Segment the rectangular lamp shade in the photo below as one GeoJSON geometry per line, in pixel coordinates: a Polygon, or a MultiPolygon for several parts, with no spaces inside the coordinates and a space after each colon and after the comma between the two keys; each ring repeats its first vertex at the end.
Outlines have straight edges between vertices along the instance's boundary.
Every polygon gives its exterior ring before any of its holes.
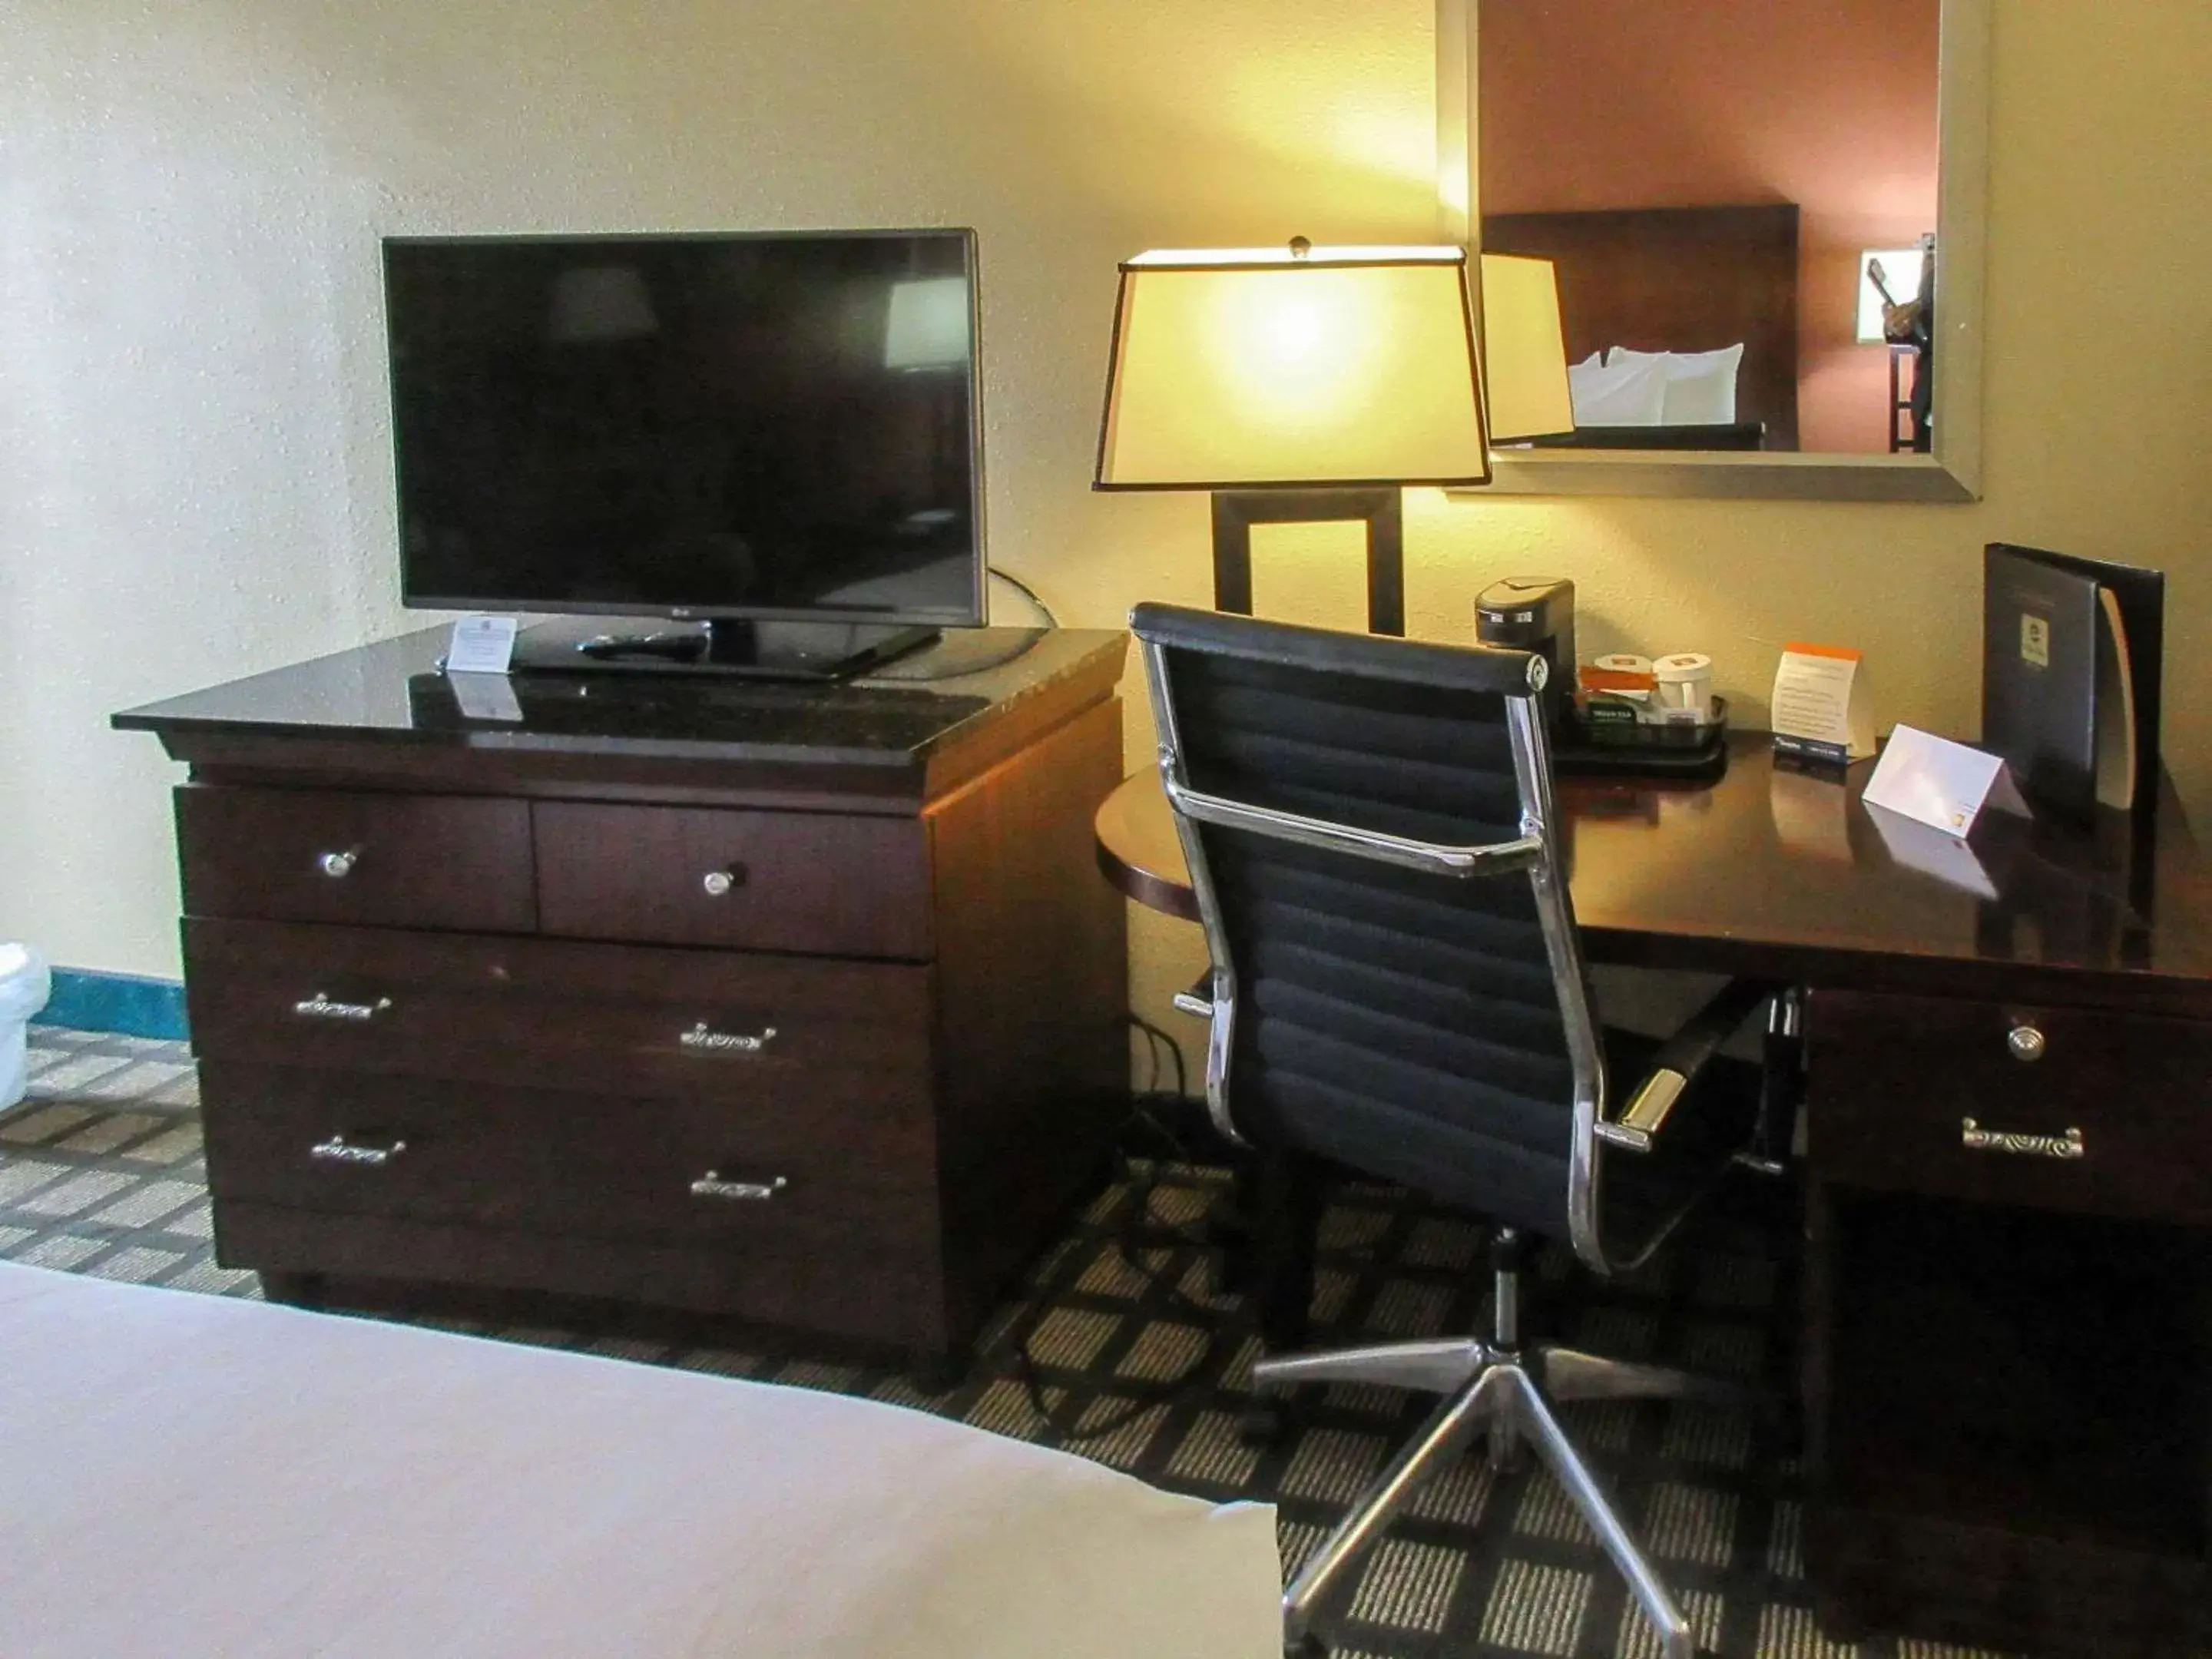
{"type": "Polygon", "coordinates": [[[1480,259],[1483,312],[1483,365],[1486,378],[1491,437],[1498,442],[1572,432],[1574,425],[1556,268],[1552,261],[1540,258],[1485,253],[1480,259]]]}
{"type": "Polygon", "coordinates": [[[1308,252],[1264,249],[1148,252],[1123,264],[1096,483],[1100,489],[1247,489],[1487,483],[1487,442],[1463,251],[1455,248],[1315,248],[1308,252]]]}

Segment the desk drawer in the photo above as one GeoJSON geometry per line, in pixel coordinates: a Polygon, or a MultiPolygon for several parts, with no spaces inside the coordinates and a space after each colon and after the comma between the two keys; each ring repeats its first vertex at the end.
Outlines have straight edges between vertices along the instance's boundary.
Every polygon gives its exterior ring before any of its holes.
{"type": "Polygon", "coordinates": [[[179,789],[176,798],[185,912],[192,915],[526,933],[536,927],[528,806],[525,802],[488,798],[272,790],[192,785],[179,789]]]}
{"type": "Polygon", "coordinates": [[[1815,1178],[1867,1188],[2112,1216],[2212,1223],[2212,1023],[1936,999],[1815,992],[1808,1015],[1810,1154],[1815,1178]]]}
{"type": "Polygon", "coordinates": [[[929,1164],[885,1158],[876,1142],[823,1123],[800,1098],[734,1109],[716,1102],[647,1100],[275,1066],[210,1058],[200,1066],[210,1183],[218,1206],[240,1200],[304,1210],[607,1238],[684,1243],[732,1241],[774,1254],[828,1249],[934,1251],[935,1205],[929,1164]]]}
{"type": "Polygon", "coordinates": [[[930,957],[929,884],[924,826],[915,818],[858,815],[703,810],[559,804],[538,805],[534,813],[540,909],[545,933],[569,937],[921,960],[930,957]]]}
{"type": "Polygon", "coordinates": [[[802,1097],[816,1120],[873,1138],[886,1155],[927,1162],[931,1141],[933,972],[923,966],[359,929],[190,920],[184,933],[194,1046],[204,1057],[523,1087],[758,1103],[763,1110],[802,1097]]]}

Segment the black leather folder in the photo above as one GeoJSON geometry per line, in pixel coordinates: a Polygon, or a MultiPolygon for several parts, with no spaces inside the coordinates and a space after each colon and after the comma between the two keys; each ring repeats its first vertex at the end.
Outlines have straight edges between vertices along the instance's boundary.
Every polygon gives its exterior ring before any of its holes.
{"type": "Polygon", "coordinates": [[[2160,572],[2001,544],[1985,548],[1982,745],[2005,758],[2030,798],[2069,818],[2091,823],[2100,807],[2148,814],[2157,801],[2164,575],[2160,572]]]}

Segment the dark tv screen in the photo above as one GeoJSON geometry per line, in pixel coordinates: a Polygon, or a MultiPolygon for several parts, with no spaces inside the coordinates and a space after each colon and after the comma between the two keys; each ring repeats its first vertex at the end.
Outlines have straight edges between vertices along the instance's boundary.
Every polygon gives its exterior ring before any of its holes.
{"type": "Polygon", "coordinates": [[[963,230],[925,232],[387,240],[383,256],[404,602],[413,606],[971,625],[982,621],[983,549],[975,373],[973,234],[963,230]]]}

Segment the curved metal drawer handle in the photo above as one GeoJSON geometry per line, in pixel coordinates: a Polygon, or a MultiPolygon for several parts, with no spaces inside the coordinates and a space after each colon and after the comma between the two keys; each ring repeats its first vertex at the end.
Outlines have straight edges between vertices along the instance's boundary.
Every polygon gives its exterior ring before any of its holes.
{"type": "Polygon", "coordinates": [[[2086,1139],[2080,1127],[2070,1127],[2060,1134],[2029,1134],[1987,1130],[1971,1117],[1963,1120],[1961,1144],[1967,1150],[2065,1161],[2078,1161],[2087,1158],[2086,1139]]]}
{"type": "Polygon", "coordinates": [[[295,1016],[303,1018],[362,1024],[371,1022],[391,1011],[394,1006],[390,997],[380,997],[374,1003],[351,1003],[331,1000],[325,992],[318,991],[313,997],[294,1003],[293,1012],[295,1016]]]}
{"type": "Polygon", "coordinates": [[[318,1161],[366,1168],[381,1168],[386,1166],[407,1150],[407,1141],[394,1137],[382,1145],[353,1142],[339,1133],[310,1148],[310,1158],[318,1161]]]}
{"type": "Polygon", "coordinates": [[[778,1176],[763,1182],[723,1176],[718,1170],[711,1170],[690,1183],[690,1192],[696,1198],[740,1202],[767,1201],[774,1199],[788,1187],[787,1177],[778,1176]]]}
{"type": "Polygon", "coordinates": [[[758,1054],[777,1036],[777,1028],[769,1025],[756,1034],[741,1034],[716,1031],[702,1020],[678,1037],[679,1047],[694,1054],[758,1054]]]}

